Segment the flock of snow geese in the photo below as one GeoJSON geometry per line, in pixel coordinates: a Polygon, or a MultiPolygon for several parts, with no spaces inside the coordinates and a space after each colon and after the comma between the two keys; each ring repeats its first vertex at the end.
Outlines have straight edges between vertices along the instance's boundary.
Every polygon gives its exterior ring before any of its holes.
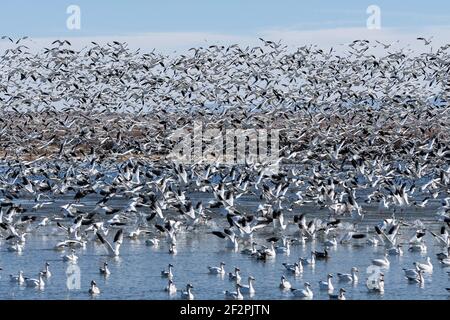
{"type": "MultiPolygon", "coordinates": [[[[184,54],[168,55],[129,49],[126,43],[91,44],[79,50],[73,49],[69,41],[55,41],[47,48],[35,53],[27,47],[27,38],[15,40],[3,37],[12,46],[0,55],[0,159],[0,246],[15,254],[27,250],[27,238],[51,230],[59,237],[53,249],[63,252],[62,261],[78,264],[78,252],[95,242],[103,245],[108,256],[119,257],[122,242],[145,238],[146,245],[158,247],[162,241],[168,241],[170,254],[178,253],[177,238],[180,233],[195,232],[222,239],[229,249],[261,262],[290,253],[291,247],[315,241],[323,245],[323,251],[315,251],[292,264],[282,263],[280,287],[296,297],[312,299],[316,286],[306,281],[303,288],[293,288],[287,275],[298,275],[321,259],[325,264],[330,257],[329,248],[344,245],[385,246],[385,257],[368,262],[382,270],[389,267],[391,258],[411,251],[427,252],[426,238],[432,236],[441,253],[403,269],[406,280],[423,284],[423,273],[431,274],[435,265],[450,266],[448,229],[450,225],[450,168],[449,45],[433,49],[431,41],[425,41],[423,52],[415,53],[407,47],[356,40],[340,53],[310,45],[293,49],[276,42],[261,39],[261,46],[243,48],[237,45],[192,48],[184,54]],[[232,129],[280,129],[279,172],[268,172],[269,164],[250,157],[235,165],[224,164],[212,151],[208,157],[194,163],[181,163],[167,157],[174,144],[170,134],[181,128],[189,130],[194,121],[200,121],[205,129],[216,129],[222,132],[232,129]],[[435,231],[419,220],[410,221],[407,214],[424,211],[424,219],[441,224],[435,231]],[[365,229],[360,226],[368,213],[379,216],[379,222],[365,229]],[[251,210],[242,205],[241,199],[258,199],[259,206],[251,210]],[[412,230],[409,240],[401,243],[399,234],[412,230]],[[372,54],[371,49],[382,46],[385,55],[372,54]],[[199,194],[207,201],[195,202],[191,196],[199,194]],[[62,198],[66,202],[57,210],[53,209],[62,198]],[[84,204],[88,200],[96,202],[93,208],[84,204]]],[[[236,291],[224,291],[224,298],[241,299],[256,293],[253,275],[243,280],[238,267],[227,275],[224,262],[205,267],[205,273],[229,277],[236,285],[236,291]]],[[[345,299],[345,287],[335,291],[333,280],[358,284],[359,270],[355,266],[347,273],[327,274],[316,289],[328,291],[330,299],[345,299]]],[[[43,290],[51,274],[50,264],[45,261],[37,279],[26,277],[22,271],[10,275],[11,282],[43,290]]],[[[177,289],[174,279],[175,266],[170,264],[160,274],[168,280],[166,291],[185,299],[194,299],[195,287],[190,282],[184,290],[177,289]]],[[[369,291],[385,292],[384,275],[381,270],[372,282],[365,283],[369,291]]],[[[101,295],[102,290],[93,279],[87,292],[92,295],[101,295]]],[[[100,275],[111,275],[108,263],[101,261],[100,275]]],[[[201,141],[207,148],[213,139],[201,141]]]]}

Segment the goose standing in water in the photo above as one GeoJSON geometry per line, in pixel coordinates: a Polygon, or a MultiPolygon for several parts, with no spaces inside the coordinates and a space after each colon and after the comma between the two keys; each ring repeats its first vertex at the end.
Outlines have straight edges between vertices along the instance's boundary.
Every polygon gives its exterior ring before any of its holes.
{"type": "Polygon", "coordinates": [[[103,267],[100,267],[99,270],[100,274],[103,274],[105,276],[109,276],[111,273],[108,267],[108,263],[106,261],[103,263],[103,267]]]}
{"type": "Polygon", "coordinates": [[[226,299],[237,300],[243,300],[243,296],[241,292],[242,284],[241,286],[238,282],[236,285],[236,290],[235,292],[229,291],[228,290],[224,291],[224,294],[226,299]]]}
{"type": "Polygon", "coordinates": [[[337,240],[335,235],[333,235],[332,239],[328,239],[324,242],[324,246],[327,247],[336,247],[337,245],[337,240]]]}
{"type": "Polygon", "coordinates": [[[305,282],[304,287],[304,289],[296,289],[292,288],[290,289],[293,295],[297,297],[308,299],[312,299],[313,297],[313,292],[311,289],[311,285],[307,282],[305,282]]]}
{"type": "Polygon", "coordinates": [[[284,262],[283,264],[288,272],[294,274],[296,276],[300,275],[303,271],[303,267],[302,267],[301,263],[296,263],[292,266],[286,266],[286,265],[284,262]]]}
{"type": "Polygon", "coordinates": [[[177,291],[177,289],[172,279],[169,279],[168,281],[168,285],[166,286],[164,290],[168,292],[171,295],[175,294],[177,291]]]}
{"type": "Polygon", "coordinates": [[[177,252],[177,247],[175,243],[171,242],[169,246],[169,254],[176,255],[178,251],[177,252]]]}
{"type": "Polygon", "coordinates": [[[281,276],[281,279],[279,287],[284,290],[291,289],[291,283],[287,280],[285,276],[283,276],[285,275],[281,276]]]}
{"type": "Polygon", "coordinates": [[[403,255],[403,251],[400,244],[398,244],[395,246],[387,249],[387,251],[388,255],[395,256],[399,256],[403,255]]]}
{"type": "Polygon", "coordinates": [[[302,263],[307,265],[314,266],[315,264],[315,260],[316,256],[315,252],[311,252],[311,257],[309,258],[300,258],[300,259],[302,263]]]}
{"type": "Polygon", "coordinates": [[[249,276],[248,279],[248,285],[241,285],[241,289],[240,291],[244,294],[254,295],[256,291],[255,290],[253,284],[253,283],[255,280],[256,279],[252,276],[249,276]]]}
{"type": "Polygon", "coordinates": [[[378,279],[373,283],[366,282],[366,285],[370,293],[371,292],[377,292],[383,294],[385,289],[384,286],[384,274],[382,273],[380,273],[378,279]]]}
{"type": "Polygon", "coordinates": [[[45,284],[44,280],[43,279],[43,273],[41,272],[39,272],[39,277],[38,279],[26,278],[25,277],[26,286],[29,287],[36,287],[41,289],[44,288],[45,284]]]}
{"type": "Polygon", "coordinates": [[[194,300],[194,296],[192,292],[193,287],[192,284],[187,284],[186,289],[186,291],[182,291],[181,294],[181,298],[187,300],[194,300]]]}
{"type": "Polygon", "coordinates": [[[93,295],[97,295],[100,294],[100,290],[95,281],[93,279],[90,284],[89,294],[93,295]]]}
{"type": "Polygon", "coordinates": [[[256,247],[257,243],[256,242],[252,242],[251,244],[251,248],[246,248],[242,250],[241,251],[242,254],[252,255],[257,253],[257,251],[256,247]]]}
{"type": "Polygon", "coordinates": [[[173,274],[172,269],[173,271],[173,265],[171,264],[168,265],[168,270],[162,270],[161,273],[161,277],[168,278],[170,280],[174,279],[173,278],[173,274]]]}
{"type": "Polygon", "coordinates": [[[433,265],[432,265],[430,257],[427,257],[426,261],[427,262],[423,263],[416,262],[416,265],[419,270],[423,270],[424,272],[431,273],[433,272],[433,265]]]}
{"type": "Polygon", "coordinates": [[[418,267],[416,262],[413,263],[415,267],[414,269],[409,269],[403,268],[403,271],[405,276],[408,280],[412,280],[413,281],[419,277],[419,273],[420,269],[418,267]]]}
{"type": "Polygon", "coordinates": [[[319,281],[319,286],[320,290],[334,291],[334,287],[331,280],[334,277],[330,274],[328,274],[327,279],[327,281],[319,281]]]}
{"type": "Polygon", "coordinates": [[[208,266],[207,268],[208,268],[210,274],[214,274],[223,275],[225,274],[225,268],[224,270],[225,263],[223,262],[221,262],[219,267],[212,267],[208,266]]]}
{"type": "Polygon", "coordinates": [[[288,256],[290,255],[290,241],[288,238],[285,243],[285,245],[275,247],[276,254],[277,253],[279,253],[284,254],[288,256]]]}
{"type": "Polygon", "coordinates": [[[349,282],[356,283],[358,282],[358,278],[357,273],[358,275],[359,271],[356,267],[352,267],[351,269],[351,273],[350,274],[346,273],[337,273],[338,279],[339,281],[344,282],[349,282]]]}
{"type": "Polygon", "coordinates": [[[49,271],[50,264],[47,262],[46,261],[44,268],[43,272],[42,270],[43,277],[47,278],[51,277],[52,274],[50,270],[49,271]]]}
{"type": "Polygon", "coordinates": [[[78,256],[75,255],[75,250],[73,249],[71,249],[71,254],[70,254],[63,256],[63,260],[64,262],[68,262],[76,264],[78,260],[78,256]]]}
{"type": "Polygon", "coordinates": [[[10,274],[10,278],[11,282],[15,282],[19,284],[20,285],[22,285],[25,281],[25,279],[23,275],[23,271],[21,270],[20,270],[17,276],[11,275],[10,274]]]}
{"type": "Polygon", "coordinates": [[[423,276],[424,272],[424,271],[419,269],[417,272],[417,276],[415,277],[407,277],[407,279],[411,282],[419,283],[419,284],[423,285],[425,281],[423,276]]]}
{"type": "Polygon", "coordinates": [[[236,282],[236,283],[240,283],[241,277],[240,273],[240,269],[237,267],[235,267],[234,272],[235,273],[229,272],[229,279],[236,282]]]}
{"type": "Polygon", "coordinates": [[[329,294],[330,301],[331,300],[346,300],[345,294],[346,290],[344,288],[340,288],[339,293],[340,294],[329,294]]]}
{"type": "Polygon", "coordinates": [[[388,254],[386,253],[383,259],[373,259],[372,262],[373,265],[378,266],[384,268],[389,268],[390,264],[390,261],[388,259],[388,254]]]}

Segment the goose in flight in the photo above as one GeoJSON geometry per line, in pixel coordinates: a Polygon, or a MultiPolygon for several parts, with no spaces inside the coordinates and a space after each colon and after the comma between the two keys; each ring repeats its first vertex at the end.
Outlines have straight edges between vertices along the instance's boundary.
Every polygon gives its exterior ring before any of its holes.
{"type": "Polygon", "coordinates": [[[234,232],[229,229],[225,228],[227,229],[224,229],[224,232],[217,231],[213,231],[210,233],[222,239],[227,239],[227,243],[225,247],[234,249],[236,251],[238,250],[239,246],[238,238],[234,232]]]}
{"type": "Polygon", "coordinates": [[[109,255],[113,257],[115,257],[119,256],[120,251],[120,247],[123,241],[123,229],[119,229],[116,234],[113,241],[114,245],[114,247],[111,245],[109,241],[104,238],[101,234],[97,232],[96,234],[101,243],[102,243],[107,250],[109,255]]]}

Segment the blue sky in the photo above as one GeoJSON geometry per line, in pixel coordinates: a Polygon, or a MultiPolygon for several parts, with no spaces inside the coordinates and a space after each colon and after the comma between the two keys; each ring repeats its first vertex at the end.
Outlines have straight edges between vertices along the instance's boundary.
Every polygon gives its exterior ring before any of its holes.
{"type": "Polygon", "coordinates": [[[436,40],[447,42],[450,32],[450,1],[434,0],[421,1],[355,0],[342,1],[322,0],[309,1],[293,0],[167,0],[158,1],[132,0],[121,1],[115,0],[16,0],[12,1],[2,1],[0,13],[0,33],[14,38],[27,35],[34,39],[68,38],[90,40],[106,40],[119,39],[141,46],[146,42],[149,47],[166,48],[170,49],[198,45],[205,42],[214,43],[228,42],[249,44],[260,37],[282,40],[289,44],[297,45],[306,42],[315,42],[320,45],[335,44],[359,37],[376,38],[386,41],[393,41],[400,38],[410,42],[418,36],[434,35],[436,40]],[[374,4],[380,7],[382,32],[369,32],[366,27],[367,7],[374,4]],[[71,3],[81,7],[81,30],[67,30],[66,25],[67,15],[66,10],[71,3]]]}
{"type": "Polygon", "coordinates": [[[364,27],[367,16],[365,11],[368,5],[375,4],[381,8],[383,27],[402,28],[450,25],[450,1],[383,1],[377,0],[327,1],[323,0],[309,1],[287,0],[270,1],[266,0],[228,0],[224,1],[210,0],[171,0],[159,1],[129,0],[125,1],[103,0],[80,0],[76,1],[54,0],[16,0],[14,1],[2,1],[2,9],[0,13],[0,29],[3,34],[15,36],[28,35],[34,37],[41,37],[109,35],[121,35],[154,32],[212,32],[251,35],[263,30],[275,28],[292,28],[305,30],[341,27],[364,27]],[[69,4],[80,5],[82,16],[82,30],[71,31],[66,28],[65,22],[67,18],[66,9],[69,4]]]}

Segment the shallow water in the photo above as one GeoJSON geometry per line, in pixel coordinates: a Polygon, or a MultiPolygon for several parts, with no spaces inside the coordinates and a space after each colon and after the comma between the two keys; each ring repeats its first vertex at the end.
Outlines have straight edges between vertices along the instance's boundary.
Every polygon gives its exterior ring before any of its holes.
{"type": "MultiPolygon", "coordinates": [[[[278,287],[281,276],[284,272],[283,262],[295,263],[299,256],[308,257],[312,249],[322,250],[323,246],[319,240],[291,247],[291,252],[289,256],[278,254],[274,259],[264,262],[225,248],[225,241],[205,232],[210,231],[212,227],[181,233],[178,237],[178,255],[169,255],[167,242],[162,241],[158,248],[145,245],[145,238],[138,240],[125,239],[121,249],[121,256],[115,259],[107,256],[103,246],[95,242],[89,242],[85,249],[76,250],[80,260],[74,265],[62,261],[62,256],[66,253],[53,250],[54,245],[65,237],[61,235],[44,235],[52,233],[53,227],[29,236],[23,253],[8,252],[2,239],[0,265],[3,269],[0,273],[0,299],[92,299],[88,292],[90,281],[95,279],[102,293],[93,299],[178,299],[180,295],[170,296],[163,290],[167,283],[167,279],[161,277],[160,273],[171,262],[174,266],[174,281],[178,289],[183,289],[189,281],[194,287],[193,292],[196,299],[224,299],[223,290],[234,290],[234,286],[227,276],[223,277],[208,274],[207,266],[218,266],[221,261],[225,262],[227,274],[237,266],[242,270],[242,282],[246,284],[248,275],[254,276],[256,293],[251,299],[295,299],[290,292],[281,291],[278,287]],[[51,264],[52,277],[48,279],[43,290],[29,288],[10,282],[9,274],[15,274],[22,269],[25,275],[36,279],[46,260],[51,264]],[[99,268],[104,261],[108,261],[111,274],[107,279],[99,273],[99,268]]],[[[286,275],[294,288],[303,288],[303,284],[306,280],[311,283],[315,299],[328,299],[328,293],[319,290],[318,281],[325,280],[328,273],[349,273],[352,266],[356,266],[360,271],[360,279],[357,285],[337,282],[336,275],[333,279],[336,294],[340,287],[346,288],[346,298],[351,299],[449,299],[445,287],[450,287],[448,268],[442,268],[434,254],[443,250],[435,244],[431,234],[426,234],[427,253],[409,252],[405,244],[403,257],[390,257],[391,265],[385,272],[385,294],[369,293],[365,285],[367,270],[372,258],[382,258],[385,247],[342,245],[329,250],[331,257],[326,261],[318,260],[314,268],[305,265],[303,274],[297,277],[286,275]],[[424,287],[409,283],[403,276],[402,268],[411,268],[414,261],[425,261],[427,256],[431,256],[434,269],[432,274],[426,274],[424,287]]],[[[437,231],[440,225],[435,219],[431,212],[404,213],[405,220],[412,221],[419,218],[426,224],[429,229],[437,231]]],[[[390,215],[367,214],[361,228],[370,227],[390,215]]],[[[415,232],[415,228],[401,227],[402,241],[409,239],[415,232]]],[[[258,244],[265,244],[266,233],[255,239],[258,244]]],[[[297,231],[293,226],[290,233],[297,231]]],[[[312,218],[314,214],[309,214],[308,219],[312,218]]]]}

